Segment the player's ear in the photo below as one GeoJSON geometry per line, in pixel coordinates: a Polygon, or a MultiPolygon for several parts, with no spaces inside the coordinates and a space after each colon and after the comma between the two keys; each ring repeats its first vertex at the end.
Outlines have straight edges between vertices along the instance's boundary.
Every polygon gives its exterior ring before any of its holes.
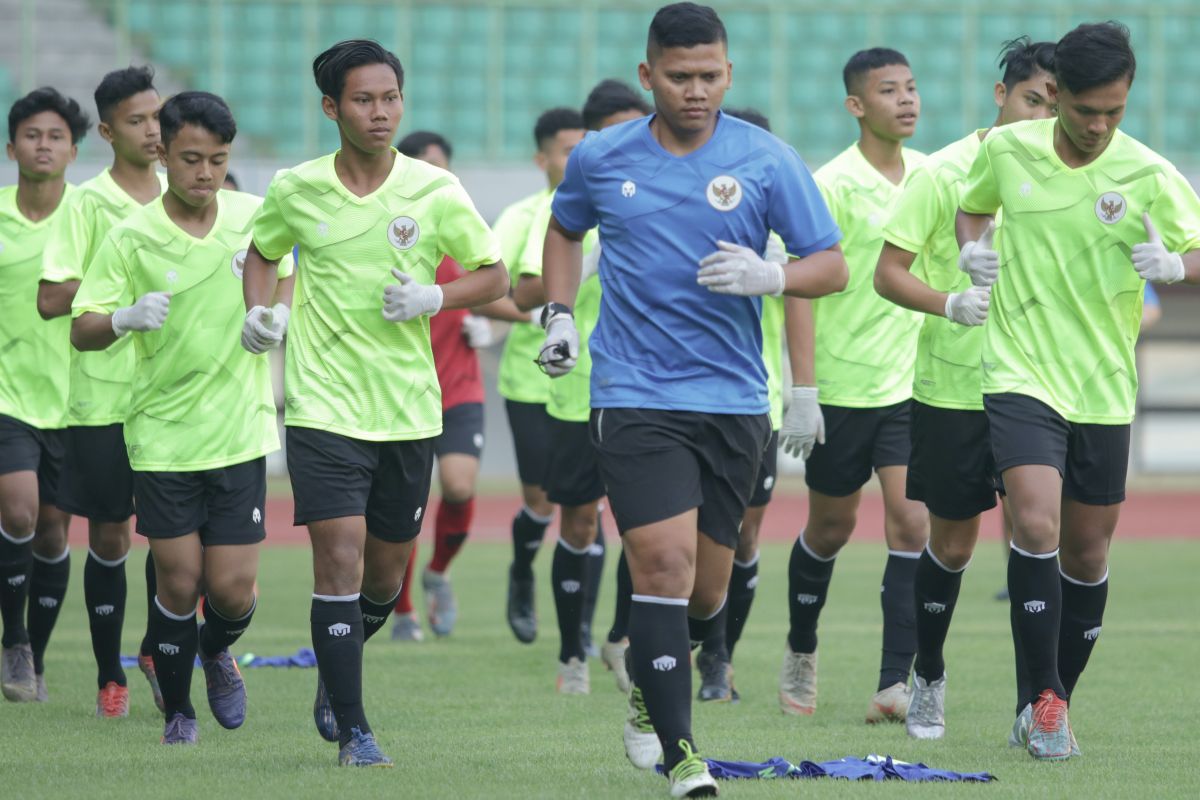
{"type": "Polygon", "coordinates": [[[533,160],[538,169],[544,172],[548,169],[548,158],[544,151],[539,148],[535,153],[533,160]]]}
{"type": "Polygon", "coordinates": [[[157,145],[157,152],[160,163],[163,167],[167,167],[167,154],[166,149],[161,139],[157,145]]]}
{"type": "Polygon", "coordinates": [[[338,105],[336,101],[327,95],[322,96],[322,109],[327,118],[334,121],[338,121],[338,105]]]}
{"type": "Polygon", "coordinates": [[[6,146],[7,157],[11,162],[16,160],[15,152],[15,148],[13,143],[9,142],[6,146]]]}
{"type": "Polygon", "coordinates": [[[639,81],[643,89],[650,91],[652,90],[651,82],[650,78],[651,74],[651,69],[648,62],[641,62],[638,66],[638,73],[639,81]]]}
{"type": "Polygon", "coordinates": [[[731,61],[727,61],[726,65],[727,73],[726,90],[732,88],[733,82],[733,65],[731,61]]]}
{"type": "Polygon", "coordinates": [[[1007,97],[1007,88],[1003,82],[1004,81],[997,81],[994,88],[994,97],[995,103],[998,108],[1003,108],[1007,97]]]}
{"type": "Polygon", "coordinates": [[[865,115],[865,109],[861,99],[856,95],[849,95],[845,98],[844,105],[848,112],[857,119],[862,119],[865,115]]]}
{"type": "Polygon", "coordinates": [[[72,144],[70,155],[70,158],[68,163],[72,163],[76,160],[78,152],[78,144],[72,144]]]}
{"type": "Polygon", "coordinates": [[[102,121],[97,124],[97,131],[101,138],[111,144],[112,140],[112,131],[111,126],[107,123],[102,121]]]}

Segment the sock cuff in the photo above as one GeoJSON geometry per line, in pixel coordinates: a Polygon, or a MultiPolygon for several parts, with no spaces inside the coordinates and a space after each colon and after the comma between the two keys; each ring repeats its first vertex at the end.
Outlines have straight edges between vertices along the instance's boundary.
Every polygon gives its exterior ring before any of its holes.
{"type": "Polygon", "coordinates": [[[591,545],[587,546],[582,549],[577,549],[568,543],[564,539],[560,537],[557,542],[558,545],[571,554],[578,556],[588,556],[591,550],[591,545]]]}
{"type": "Polygon", "coordinates": [[[543,517],[535,512],[526,505],[523,505],[519,513],[523,514],[539,525],[546,526],[550,525],[553,520],[553,512],[548,516],[543,517]]]}
{"type": "Polygon", "coordinates": [[[1037,554],[1029,552],[1017,546],[1015,542],[1010,544],[1011,550],[1020,555],[1028,558],[1040,560],[1047,560],[1057,557],[1059,551],[1059,547],[1047,553],[1037,554]]]}
{"type": "Polygon", "coordinates": [[[257,595],[253,595],[251,605],[248,611],[243,615],[237,618],[232,618],[219,610],[213,603],[210,596],[206,594],[204,600],[204,612],[206,617],[212,614],[218,617],[225,622],[234,623],[246,621],[254,614],[257,606],[257,595]]]}
{"type": "Polygon", "coordinates": [[[798,542],[800,546],[807,555],[814,560],[820,563],[830,563],[836,558],[836,554],[828,557],[822,557],[818,555],[810,549],[805,540],[805,535],[806,531],[802,530],[798,537],[798,542]]]}
{"type": "Polygon", "coordinates": [[[732,560],[734,565],[743,569],[748,569],[758,565],[760,557],[760,551],[756,550],[754,554],[750,560],[743,562],[736,559],[732,560]]]}
{"type": "Polygon", "coordinates": [[[914,552],[889,549],[887,550],[889,558],[893,557],[902,559],[915,560],[919,559],[921,555],[921,551],[914,552]]]}
{"type": "Polygon", "coordinates": [[[679,606],[686,607],[689,603],[688,598],[673,598],[636,594],[632,594],[631,598],[633,602],[637,602],[656,605],[679,606]]]}
{"type": "Polygon", "coordinates": [[[396,591],[390,600],[379,602],[372,599],[360,592],[357,597],[364,603],[381,607],[392,608],[396,603],[403,589],[403,584],[396,591]]]}
{"type": "Polygon", "coordinates": [[[705,617],[689,617],[701,622],[707,622],[717,617],[727,605],[728,595],[727,593],[723,597],[721,602],[714,612],[705,617]]]}
{"type": "Polygon", "coordinates": [[[1092,582],[1085,581],[1071,577],[1065,573],[1060,564],[1059,571],[1061,578],[1071,584],[1083,587],[1097,587],[1102,585],[1108,581],[1109,577],[1109,571],[1107,567],[1104,574],[1098,581],[1092,582]]]}
{"type": "Polygon", "coordinates": [[[338,596],[313,593],[312,598],[319,601],[330,603],[350,603],[359,601],[361,593],[355,593],[350,595],[338,596]]]}
{"type": "Polygon", "coordinates": [[[63,552],[58,556],[50,558],[44,557],[35,552],[33,554],[33,558],[41,563],[50,565],[63,563],[69,557],[70,551],[69,546],[64,548],[63,552]]]}
{"type": "Polygon", "coordinates": [[[26,538],[18,539],[0,527],[0,537],[2,537],[11,543],[20,546],[32,542],[36,532],[31,532],[26,538]]]}
{"type": "Polygon", "coordinates": [[[195,610],[186,615],[178,615],[166,609],[156,595],[154,601],[156,607],[162,615],[171,620],[179,622],[184,622],[195,619],[196,614],[195,610]]]}
{"type": "Polygon", "coordinates": [[[123,565],[127,560],[129,556],[129,552],[117,559],[113,560],[107,560],[100,557],[89,546],[88,551],[88,557],[103,567],[114,568],[123,565]]]}
{"type": "Polygon", "coordinates": [[[968,562],[958,569],[952,569],[948,567],[939,560],[933,552],[929,544],[927,543],[924,552],[937,567],[943,571],[950,574],[960,574],[964,572],[970,564],[973,559],[969,559],[968,562]]]}

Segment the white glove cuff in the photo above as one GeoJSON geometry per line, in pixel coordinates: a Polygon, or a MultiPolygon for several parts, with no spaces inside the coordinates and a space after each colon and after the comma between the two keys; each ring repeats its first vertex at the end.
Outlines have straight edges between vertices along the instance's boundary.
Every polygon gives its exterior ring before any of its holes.
{"type": "Polygon", "coordinates": [[[948,319],[953,320],[952,313],[952,307],[956,294],[950,292],[947,296],[944,308],[944,316],[948,319]]]}
{"type": "Polygon", "coordinates": [[[444,295],[441,285],[434,284],[430,288],[432,291],[430,295],[434,297],[434,301],[427,315],[431,317],[435,315],[441,310],[444,300],[444,295]]]}
{"type": "Polygon", "coordinates": [[[129,312],[130,308],[117,308],[110,317],[110,324],[115,335],[120,338],[126,335],[130,330],[124,326],[122,321],[129,312]]]}
{"type": "Polygon", "coordinates": [[[781,296],[786,286],[786,273],[782,265],[773,261],[765,261],[774,268],[774,272],[777,278],[778,286],[777,290],[770,292],[771,296],[781,296]]]}

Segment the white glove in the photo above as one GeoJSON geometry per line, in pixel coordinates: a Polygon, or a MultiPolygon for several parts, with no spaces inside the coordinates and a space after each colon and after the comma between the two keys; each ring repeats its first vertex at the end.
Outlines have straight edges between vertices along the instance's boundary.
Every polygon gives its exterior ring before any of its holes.
{"type": "Polygon", "coordinates": [[[790,402],[784,416],[780,432],[780,442],[785,452],[793,456],[798,456],[805,460],[809,458],[815,444],[825,444],[825,425],[822,412],[818,401],[818,388],[810,386],[792,386],[790,402]]]}
{"type": "Polygon", "coordinates": [[[552,378],[566,375],[576,366],[579,352],[579,337],[571,314],[561,312],[551,317],[547,322],[545,339],[537,360],[544,372],[552,378]]]}
{"type": "Polygon", "coordinates": [[[426,285],[417,282],[409,275],[394,268],[390,271],[400,283],[386,285],[383,296],[383,318],[390,322],[406,322],[422,315],[434,316],[441,308],[443,301],[443,291],[439,285],[426,285]]]}
{"type": "Polygon", "coordinates": [[[601,246],[596,244],[591,251],[583,256],[582,263],[582,269],[580,281],[581,284],[597,273],[601,250],[601,246]]]}
{"type": "Polygon", "coordinates": [[[1143,221],[1149,241],[1134,245],[1132,249],[1132,263],[1135,270],[1143,280],[1160,283],[1174,283],[1182,280],[1186,276],[1181,254],[1169,252],[1163,244],[1160,236],[1153,225],[1148,212],[1143,215],[1143,221]]]}
{"type": "Polygon", "coordinates": [[[279,303],[269,309],[262,306],[254,306],[246,315],[241,336],[241,343],[244,349],[253,354],[261,354],[280,345],[286,332],[291,310],[284,303],[279,303]]]}
{"type": "Polygon", "coordinates": [[[987,319],[990,301],[991,286],[972,286],[962,292],[948,294],[945,306],[945,316],[956,323],[967,326],[975,326],[982,325],[987,319]]]}
{"type": "Polygon", "coordinates": [[[151,292],[142,296],[131,306],[116,309],[111,316],[111,327],[117,337],[122,337],[131,331],[145,332],[157,330],[163,326],[169,310],[170,294],[165,292],[151,292]]]}
{"type": "Polygon", "coordinates": [[[763,255],[764,260],[782,265],[789,263],[790,259],[786,252],[782,243],[776,236],[769,236],[763,255]]]}
{"type": "Polygon", "coordinates": [[[718,250],[701,260],[697,281],[701,285],[716,293],[744,296],[781,295],[785,286],[785,277],[783,268],[780,264],[765,260],[750,248],[718,240],[718,250]]]}
{"type": "Polygon", "coordinates": [[[541,328],[541,319],[543,311],[545,307],[544,305],[539,305],[531,310],[529,313],[529,322],[541,328]]]}
{"type": "Polygon", "coordinates": [[[975,286],[991,286],[997,280],[999,267],[999,257],[993,246],[995,223],[992,219],[978,240],[964,244],[960,252],[959,269],[969,275],[975,286]]]}
{"type": "Polygon", "coordinates": [[[462,330],[463,335],[471,349],[482,349],[490,346],[493,342],[492,328],[488,319],[468,313],[463,319],[462,330]]]}

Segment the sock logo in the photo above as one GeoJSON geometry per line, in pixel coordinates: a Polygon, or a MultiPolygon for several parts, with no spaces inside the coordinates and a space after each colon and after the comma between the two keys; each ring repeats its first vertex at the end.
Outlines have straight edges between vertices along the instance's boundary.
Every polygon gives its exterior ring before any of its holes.
{"type": "Polygon", "coordinates": [[[49,596],[42,596],[37,599],[39,604],[42,608],[54,608],[58,606],[59,602],[57,598],[49,596]]]}
{"type": "Polygon", "coordinates": [[[95,614],[99,616],[108,616],[114,613],[115,609],[115,606],[110,604],[103,604],[105,605],[96,606],[94,609],[95,614]]]}
{"type": "Polygon", "coordinates": [[[946,604],[934,602],[925,602],[923,606],[926,612],[933,614],[942,614],[947,608],[946,604]]]}
{"type": "Polygon", "coordinates": [[[226,635],[233,636],[239,636],[243,634],[248,628],[244,627],[236,630],[229,630],[226,635]]]}
{"type": "Polygon", "coordinates": [[[587,555],[594,557],[602,557],[605,552],[604,548],[598,543],[594,543],[587,548],[587,555]]]}
{"type": "Polygon", "coordinates": [[[158,650],[165,655],[177,655],[180,651],[180,647],[177,645],[166,643],[158,643],[158,650]]]}
{"type": "Polygon", "coordinates": [[[1046,607],[1046,603],[1044,601],[1036,600],[1032,600],[1024,603],[1024,607],[1027,612],[1036,614],[1044,611],[1046,607]]]}
{"type": "Polygon", "coordinates": [[[746,581],[745,588],[748,590],[753,590],[757,587],[759,579],[758,575],[754,575],[746,581]]]}
{"type": "Polygon", "coordinates": [[[7,584],[14,587],[21,586],[25,581],[27,577],[23,574],[20,575],[12,576],[7,579],[7,584]]]}
{"type": "Polygon", "coordinates": [[[368,623],[373,625],[381,623],[385,620],[385,616],[381,616],[371,615],[364,613],[363,616],[364,622],[368,623]]]}
{"type": "Polygon", "coordinates": [[[254,524],[260,524],[263,518],[261,510],[259,508],[255,507],[252,512],[251,519],[254,524]]]}
{"type": "Polygon", "coordinates": [[[577,593],[581,588],[581,582],[576,580],[563,580],[560,585],[564,592],[571,594],[577,593]]]}
{"type": "Polygon", "coordinates": [[[797,602],[803,605],[811,605],[816,604],[819,600],[819,596],[812,594],[800,593],[796,595],[797,602]]]}
{"type": "Polygon", "coordinates": [[[1096,641],[1101,632],[1101,626],[1097,626],[1088,630],[1083,633],[1083,638],[1088,641],[1096,641]]]}
{"type": "Polygon", "coordinates": [[[343,637],[348,635],[351,631],[351,626],[346,623],[339,622],[328,627],[328,633],[335,637],[343,637]]]}
{"type": "Polygon", "coordinates": [[[653,667],[656,671],[665,672],[672,670],[677,666],[677,659],[668,655],[662,655],[651,662],[653,667]]]}

